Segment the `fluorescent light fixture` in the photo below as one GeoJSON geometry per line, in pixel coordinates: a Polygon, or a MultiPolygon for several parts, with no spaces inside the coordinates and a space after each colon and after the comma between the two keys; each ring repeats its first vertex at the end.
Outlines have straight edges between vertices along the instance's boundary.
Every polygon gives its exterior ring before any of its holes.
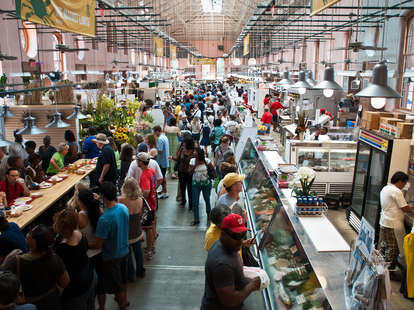
{"type": "Polygon", "coordinates": [[[201,0],[202,5],[204,13],[220,13],[222,10],[222,0],[201,0]]]}

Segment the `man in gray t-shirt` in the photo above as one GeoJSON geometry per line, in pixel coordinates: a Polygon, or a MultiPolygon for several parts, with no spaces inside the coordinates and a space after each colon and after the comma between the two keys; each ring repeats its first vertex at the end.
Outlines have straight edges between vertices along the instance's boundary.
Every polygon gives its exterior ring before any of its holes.
{"type": "Polygon", "coordinates": [[[243,181],[246,175],[240,175],[236,173],[228,173],[223,180],[223,185],[227,192],[227,193],[222,195],[216,202],[216,207],[225,206],[231,208],[231,212],[243,216],[243,211],[242,207],[238,204],[232,205],[239,200],[239,195],[242,191],[243,187],[243,181]]]}

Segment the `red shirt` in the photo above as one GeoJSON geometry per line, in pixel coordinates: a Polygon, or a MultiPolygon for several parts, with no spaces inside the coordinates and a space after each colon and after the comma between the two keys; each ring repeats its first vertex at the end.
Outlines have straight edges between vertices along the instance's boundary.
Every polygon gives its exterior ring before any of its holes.
{"type": "Polygon", "coordinates": [[[281,109],[285,109],[284,108],[279,101],[275,101],[271,104],[270,109],[273,115],[277,116],[278,114],[277,110],[281,109]]]}
{"type": "Polygon", "coordinates": [[[23,186],[20,183],[16,182],[15,185],[13,185],[9,183],[7,184],[8,190],[6,188],[6,179],[4,179],[4,180],[0,182],[0,191],[6,193],[6,196],[8,204],[11,205],[14,200],[18,198],[23,196],[24,192],[23,186]]]}
{"type": "Polygon", "coordinates": [[[145,198],[148,204],[153,211],[157,210],[156,209],[156,186],[157,182],[155,173],[153,169],[151,168],[146,168],[148,169],[143,169],[142,172],[139,182],[140,187],[142,191],[150,190],[150,191],[149,195],[145,198]]]}
{"type": "Polygon", "coordinates": [[[264,106],[268,105],[270,102],[270,97],[266,97],[265,99],[264,97],[264,106]]]}
{"type": "Polygon", "coordinates": [[[262,115],[261,122],[267,124],[271,124],[272,118],[272,114],[270,112],[266,112],[262,115]]]}

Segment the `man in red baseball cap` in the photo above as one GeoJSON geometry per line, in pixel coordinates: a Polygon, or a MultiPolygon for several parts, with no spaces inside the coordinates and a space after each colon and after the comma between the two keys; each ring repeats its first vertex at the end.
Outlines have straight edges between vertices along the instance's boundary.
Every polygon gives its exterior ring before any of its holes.
{"type": "Polygon", "coordinates": [[[239,309],[242,305],[245,299],[254,291],[259,290],[261,282],[259,276],[251,280],[244,277],[242,260],[238,252],[242,246],[242,242],[248,229],[245,224],[244,218],[237,214],[229,214],[222,220],[220,240],[216,241],[209,251],[205,266],[205,289],[200,310],[225,309],[239,309]]]}

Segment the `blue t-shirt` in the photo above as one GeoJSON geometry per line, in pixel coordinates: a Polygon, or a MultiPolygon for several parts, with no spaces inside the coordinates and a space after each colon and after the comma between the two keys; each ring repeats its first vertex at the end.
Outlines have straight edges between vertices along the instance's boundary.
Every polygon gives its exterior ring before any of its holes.
{"type": "Polygon", "coordinates": [[[168,168],[169,166],[169,159],[168,161],[169,153],[169,144],[168,139],[165,134],[162,133],[159,137],[157,141],[157,147],[158,151],[157,160],[158,163],[161,168],[168,168]]]}
{"type": "Polygon", "coordinates": [[[103,260],[107,261],[122,257],[128,254],[129,221],[129,213],[127,207],[122,204],[118,203],[113,207],[105,210],[104,214],[98,220],[96,231],[96,237],[104,239],[102,250],[103,260]]]}
{"type": "Polygon", "coordinates": [[[0,233],[0,256],[4,257],[8,255],[12,250],[17,249],[21,249],[25,254],[29,250],[24,233],[22,231],[16,223],[10,222],[9,227],[6,231],[0,233]]]}
{"type": "Polygon", "coordinates": [[[95,136],[91,136],[87,138],[86,138],[83,144],[83,151],[85,154],[85,158],[87,159],[91,159],[97,157],[99,157],[100,153],[100,149],[97,146],[92,140],[97,138],[95,136]]]}

